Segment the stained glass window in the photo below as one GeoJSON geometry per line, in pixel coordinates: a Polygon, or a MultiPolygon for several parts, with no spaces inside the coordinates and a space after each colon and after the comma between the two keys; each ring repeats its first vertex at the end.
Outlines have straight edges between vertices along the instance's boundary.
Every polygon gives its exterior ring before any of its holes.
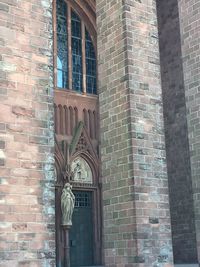
{"type": "Polygon", "coordinates": [[[90,36],[86,28],[85,30],[85,40],[86,58],[86,84],[87,92],[92,94],[96,94],[97,93],[96,86],[96,59],[94,47],[90,36]]]}
{"type": "Polygon", "coordinates": [[[62,0],[57,0],[57,86],[61,88],[67,88],[68,86],[68,53],[67,34],[67,7],[66,3],[62,0]]]}
{"type": "Polygon", "coordinates": [[[81,92],[82,90],[82,49],[81,30],[81,23],[80,19],[76,13],[72,11],[71,16],[71,26],[72,46],[72,88],[73,90],[81,92]]]}
{"type": "Polygon", "coordinates": [[[57,87],[59,88],[73,90],[82,93],[97,94],[96,67],[96,58],[94,46],[90,35],[88,31],[85,26],[84,22],[80,19],[79,15],[63,0],[56,0],[57,12],[56,20],[57,36],[57,87]]]}

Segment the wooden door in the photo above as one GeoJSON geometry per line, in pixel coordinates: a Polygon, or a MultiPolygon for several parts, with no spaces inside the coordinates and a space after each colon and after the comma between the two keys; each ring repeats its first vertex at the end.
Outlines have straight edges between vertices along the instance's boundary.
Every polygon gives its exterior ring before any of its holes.
{"type": "Polygon", "coordinates": [[[74,191],[75,199],[76,199],[75,203],[75,207],[73,215],[73,224],[69,234],[70,246],[70,251],[71,267],[90,266],[94,264],[94,248],[93,244],[94,240],[93,231],[93,222],[92,211],[93,207],[92,198],[92,192],[84,191],[74,191]]]}

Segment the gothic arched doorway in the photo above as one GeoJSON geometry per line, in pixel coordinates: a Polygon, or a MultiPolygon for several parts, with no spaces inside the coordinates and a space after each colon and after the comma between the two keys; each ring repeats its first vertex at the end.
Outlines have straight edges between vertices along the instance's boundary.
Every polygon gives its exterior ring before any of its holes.
{"type": "Polygon", "coordinates": [[[98,108],[96,58],[95,6],[93,1],[54,0],[54,86],[55,90],[54,97],[55,133],[56,146],[55,153],[57,178],[56,183],[56,252],[57,256],[56,267],[64,267],[66,258],[66,245],[65,234],[61,224],[61,213],[60,200],[63,187],[67,181],[73,186],[73,192],[75,196],[75,207],[72,219],[72,226],[69,232],[70,261],[72,267],[88,266],[101,264],[101,206],[99,168],[99,151],[98,122],[98,108]]]}

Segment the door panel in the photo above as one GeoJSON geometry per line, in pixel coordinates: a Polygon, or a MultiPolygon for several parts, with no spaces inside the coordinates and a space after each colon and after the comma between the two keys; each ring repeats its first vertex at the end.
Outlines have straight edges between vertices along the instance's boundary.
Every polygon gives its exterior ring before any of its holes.
{"type": "Polygon", "coordinates": [[[94,253],[93,248],[93,230],[92,207],[92,192],[80,191],[74,191],[75,199],[75,208],[73,214],[73,219],[72,217],[73,224],[70,230],[69,236],[70,244],[70,255],[71,267],[89,266],[93,265],[94,261],[93,256],[94,253]]]}

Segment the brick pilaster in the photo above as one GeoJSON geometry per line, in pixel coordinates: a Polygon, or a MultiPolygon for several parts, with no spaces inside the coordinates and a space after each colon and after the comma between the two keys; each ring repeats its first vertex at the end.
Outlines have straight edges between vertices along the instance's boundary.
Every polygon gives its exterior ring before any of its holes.
{"type": "Polygon", "coordinates": [[[183,66],[184,80],[187,112],[188,132],[190,151],[191,169],[192,177],[193,195],[195,219],[198,260],[200,263],[200,163],[200,149],[199,151],[200,143],[200,76],[200,38],[199,34],[200,24],[200,2],[197,0],[191,0],[187,1],[183,0],[178,0],[180,22],[183,66]]]}
{"type": "Polygon", "coordinates": [[[178,4],[177,0],[169,0],[167,1],[157,1],[158,7],[159,35],[161,66],[163,101],[164,111],[167,160],[168,172],[170,205],[172,228],[174,259],[175,263],[194,263],[197,261],[196,242],[194,211],[191,174],[190,159],[188,136],[187,117],[182,60],[179,18],[178,4]]]}
{"type": "Polygon", "coordinates": [[[166,168],[161,89],[156,10],[155,1],[104,1],[97,0],[97,14],[99,69],[99,87],[101,138],[102,172],[104,216],[104,234],[105,266],[130,267],[143,266],[147,267],[154,266],[172,266],[172,251],[170,221],[168,197],[168,185],[166,168]]]}

